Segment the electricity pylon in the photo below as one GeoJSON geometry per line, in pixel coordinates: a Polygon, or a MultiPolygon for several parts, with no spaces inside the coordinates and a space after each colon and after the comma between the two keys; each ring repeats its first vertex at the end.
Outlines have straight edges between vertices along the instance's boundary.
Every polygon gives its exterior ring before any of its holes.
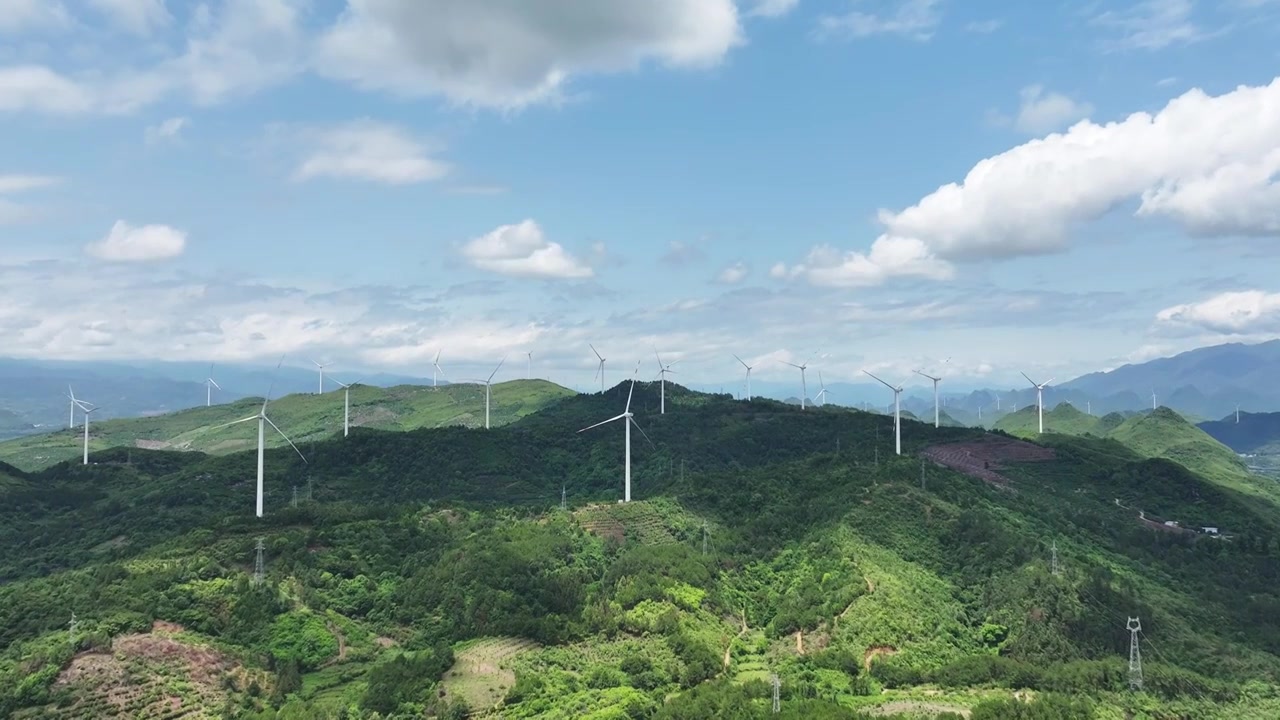
{"type": "Polygon", "coordinates": [[[1140,618],[1135,617],[1127,619],[1126,629],[1130,632],[1131,636],[1129,663],[1129,686],[1132,691],[1141,691],[1143,686],[1143,674],[1141,664],[1141,655],[1138,635],[1141,631],[1140,618]]]}

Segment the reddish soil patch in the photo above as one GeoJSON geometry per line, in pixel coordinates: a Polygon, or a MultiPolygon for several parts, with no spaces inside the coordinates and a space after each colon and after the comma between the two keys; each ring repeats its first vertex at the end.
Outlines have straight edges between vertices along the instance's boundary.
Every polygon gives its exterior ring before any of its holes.
{"type": "Polygon", "coordinates": [[[982,441],[953,443],[931,446],[923,451],[923,455],[936,463],[977,478],[1001,488],[1008,489],[1010,480],[999,472],[1006,462],[1043,462],[1056,458],[1054,450],[1023,441],[996,436],[986,436],[982,441]]]}
{"type": "Polygon", "coordinates": [[[865,651],[863,659],[864,669],[869,672],[873,661],[878,657],[884,656],[887,657],[897,654],[898,650],[894,647],[889,645],[873,645],[865,651]]]}
{"type": "Polygon", "coordinates": [[[160,620],[153,621],[152,632],[171,634],[177,634],[185,631],[184,627],[178,624],[160,620]]]}

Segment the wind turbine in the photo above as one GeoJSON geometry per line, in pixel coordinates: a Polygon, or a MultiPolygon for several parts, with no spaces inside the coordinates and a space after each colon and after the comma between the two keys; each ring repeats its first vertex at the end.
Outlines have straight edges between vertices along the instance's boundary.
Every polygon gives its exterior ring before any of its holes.
{"type": "Polygon", "coordinates": [[[753,368],[735,354],[733,355],[746,370],[746,400],[750,401],[752,398],[750,380],[751,372],[753,368]]]}
{"type": "Polygon", "coordinates": [[[527,359],[527,375],[526,379],[531,381],[531,371],[532,351],[526,351],[527,359]]]}
{"type": "Polygon", "coordinates": [[[1235,412],[1235,424],[1239,424],[1240,417],[1239,413],[1240,409],[1240,405],[1236,403],[1235,412]]]}
{"type": "Polygon", "coordinates": [[[490,392],[492,379],[505,362],[508,357],[504,355],[504,357],[490,375],[487,380],[483,381],[485,385],[486,394],[485,399],[485,430],[490,429],[490,392]]]}
{"type": "Polygon", "coordinates": [[[669,364],[664,364],[655,348],[655,357],[659,365],[660,393],[660,414],[665,414],[665,378],[668,373],[675,373],[670,368],[680,360],[676,360],[669,364]]]}
{"type": "Polygon", "coordinates": [[[1091,416],[1092,415],[1091,410],[1091,400],[1087,400],[1086,403],[1087,410],[1087,414],[1091,416]]]}
{"type": "Polygon", "coordinates": [[[1153,387],[1151,395],[1153,411],[1157,409],[1157,397],[1156,392],[1153,387]]]}
{"type": "Polygon", "coordinates": [[[441,351],[438,351],[432,364],[433,370],[433,387],[438,387],[438,381],[437,374],[443,374],[438,361],[440,358],[441,351]]]}
{"type": "MultiPolygon", "coordinates": [[[[68,429],[74,429],[74,413],[78,406],[78,402],[74,395],[71,385],[69,383],[67,396],[70,402],[69,419],[68,429]]],[[[1238,413],[1238,407],[1237,409],[1237,415],[1238,413]]]]}
{"type": "Polygon", "coordinates": [[[623,420],[625,429],[624,492],[623,502],[630,502],[631,498],[631,426],[634,425],[652,446],[652,442],[634,420],[633,414],[630,410],[630,406],[634,389],[635,379],[633,374],[626,405],[623,413],[606,420],[579,430],[579,433],[619,420],[623,420]]]}
{"type": "Polygon", "coordinates": [[[349,407],[350,409],[349,397],[350,389],[359,383],[359,379],[350,383],[343,383],[335,379],[330,378],[335,382],[341,386],[344,390],[344,411],[343,434],[346,438],[349,434],[349,407]]]}
{"type": "Polygon", "coordinates": [[[821,372],[819,369],[820,391],[814,398],[819,401],[819,407],[825,407],[825,399],[828,392],[825,386],[821,372]]]}
{"type": "Polygon", "coordinates": [[[1043,422],[1043,390],[1048,384],[1052,382],[1052,378],[1044,383],[1037,383],[1029,378],[1025,373],[1021,374],[1037,389],[1037,407],[1039,426],[1038,433],[1042,435],[1044,431],[1043,422]]]}
{"type": "Polygon", "coordinates": [[[89,439],[89,417],[92,412],[100,408],[91,406],[91,404],[76,398],[70,392],[70,385],[69,388],[69,395],[71,398],[73,413],[75,407],[79,407],[84,413],[85,418],[84,423],[83,458],[82,464],[89,465],[88,459],[89,451],[88,447],[89,439]]]}
{"type": "Polygon", "coordinates": [[[318,368],[319,374],[319,388],[318,393],[323,394],[324,371],[325,365],[312,360],[313,364],[318,368]]]}
{"type": "Polygon", "coordinates": [[[263,518],[264,482],[265,427],[268,423],[283,437],[305,463],[307,462],[305,457],[297,447],[266,414],[267,405],[270,399],[271,387],[259,411],[255,415],[211,428],[211,431],[254,420],[258,421],[256,508],[256,517],[263,518]]]}
{"type": "Polygon", "coordinates": [[[212,372],[214,365],[211,363],[209,371],[209,375],[206,379],[207,398],[206,399],[206,407],[211,406],[211,396],[212,388],[216,387],[217,389],[221,390],[220,387],[212,377],[212,372]]]}
{"type": "Polygon", "coordinates": [[[942,378],[929,375],[920,370],[914,370],[915,373],[931,380],[933,384],[933,391],[935,410],[935,428],[940,427],[939,416],[939,403],[938,384],[942,378]]]}
{"type": "Polygon", "coordinates": [[[598,359],[598,367],[596,375],[599,377],[601,384],[601,391],[603,394],[605,387],[604,372],[604,368],[606,360],[594,347],[590,342],[589,346],[598,359]]]}
{"type": "Polygon", "coordinates": [[[803,364],[798,365],[787,361],[782,361],[786,364],[801,370],[802,380],[801,410],[805,409],[807,393],[806,372],[808,360],[803,364]]]}
{"type": "Polygon", "coordinates": [[[901,456],[901,439],[900,402],[900,398],[903,388],[901,385],[897,386],[892,385],[863,369],[864,373],[883,384],[894,392],[894,420],[895,442],[895,453],[901,456]]]}

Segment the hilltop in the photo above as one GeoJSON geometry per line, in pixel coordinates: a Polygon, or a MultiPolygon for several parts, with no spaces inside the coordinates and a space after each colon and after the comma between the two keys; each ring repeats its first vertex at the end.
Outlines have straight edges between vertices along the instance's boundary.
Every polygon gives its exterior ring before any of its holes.
{"type": "Polygon", "coordinates": [[[1280,622],[1270,606],[1280,528],[1275,505],[1206,479],[1173,461],[1143,457],[1115,440],[1057,435],[1048,448],[972,429],[903,422],[904,457],[893,456],[890,416],[832,407],[804,410],[769,400],[743,402],[668,385],[667,415],[657,414],[657,386],[636,385],[632,464],[635,502],[619,506],[623,431],[617,424],[576,432],[622,411],[627,388],[570,397],[491,431],[458,426],[397,432],[360,428],[348,438],[330,435],[309,445],[307,467],[287,448],[267,452],[268,517],[252,518],[252,454],[106,449],[90,467],[65,462],[28,475],[0,508],[0,712],[23,717],[84,717],[111,706],[244,717],[462,717],[523,718],[768,718],[770,672],[781,678],[783,718],[855,718],[861,712],[969,713],[977,720],[1015,717],[1014,690],[1050,718],[1147,717],[1157,708],[1195,718],[1271,718],[1280,704],[1254,689],[1280,682],[1280,622]],[[1126,692],[1124,620],[1141,616],[1148,691],[1126,692]],[[1226,539],[1152,528],[1153,517],[1220,526],[1226,539]],[[264,537],[265,582],[251,583],[257,537],[264,537]],[[312,497],[294,504],[288,490],[311,473],[312,497]],[[80,623],[75,647],[68,644],[67,619],[73,609],[80,623]]]}
{"type": "MultiPolygon", "coordinates": [[[[256,414],[263,398],[248,398],[229,403],[149,417],[115,419],[90,422],[90,454],[114,447],[190,451],[223,455],[257,447],[255,426],[251,423],[221,428],[217,427],[256,414]]],[[[437,387],[405,385],[388,388],[358,385],[350,390],[350,422],[352,427],[396,431],[445,426],[483,427],[485,386],[474,384],[455,384],[437,387]]],[[[271,400],[267,414],[298,446],[325,438],[343,431],[344,395],[341,389],[323,394],[293,394],[271,400]]],[[[82,424],[74,428],[0,442],[0,459],[30,471],[82,456],[82,424]]],[[[515,380],[492,385],[490,404],[490,426],[505,425],[571,395],[575,392],[543,380],[515,380]]],[[[264,442],[271,448],[285,445],[284,439],[269,428],[264,442]]]]}

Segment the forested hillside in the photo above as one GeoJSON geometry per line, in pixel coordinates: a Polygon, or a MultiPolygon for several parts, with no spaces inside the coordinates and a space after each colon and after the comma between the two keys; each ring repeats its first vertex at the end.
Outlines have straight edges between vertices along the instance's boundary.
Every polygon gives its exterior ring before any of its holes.
{"type": "MultiPolygon", "coordinates": [[[[296,444],[324,439],[343,430],[344,412],[349,413],[350,426],[387,430],[406,430],[447,426],[484,427],[485,415],[485,389],[483,384],[456,384],[437,387],[408,385],[385,388],[358,384],[351,388],[349,411],[344,406],[346,399],[343,388],[322,394],[292,394],[272,400],[268,409],[269,416],[296,444]]],[[[219,427],[257,413],[263,398],[247,398],[230,403],[191,409],[165,415],[100,421],[96,415],[90,422],[90,453],[117,447],[137,447],[147,449],[195,450],[213,454],[228,454],[256,447],[256,429],[250,424],[219,427]]],[[[0,459],[33,471],[83,455],[83,413],[77,413],[77,427],[0,442],[0,459]]],[[[504,425],[575,393],[545,380],[518,380],[494,384],[491,389],[490,426],[504,425]]],[[[285,440],[273,430],[264,437],[269,447],[285,446],[285,440]]]]}
{"type": "Polygon", "coordinates": [[[667,389],[667,415],[657,414],[657,385],[636,384],[632,504],[620,505],[624,434],[618,423],[576,432],[622,411],[627,388],[573,397],[491,431],[458,427],[391,432],[366,429],[305,444],[306,464],[287,448],[267,451],[267,518],[253,518],[253,454],[104,449],[90,466],[65,463],[32,473],[0,465],[0,711],[18,717],[462,718],[762,718],[771,716],[771,675],[777,675],[781,717],[1118,718],[1273,718],[1280,715],[1280,600],[1276,600],[1280,511],[1244,478],[1213,479],[1113,439],[1055,435],[1047,448],[970,429],[903,422],[904,457],[892,455],[892,417],[831,407],[810,409],[667,389]],[[1127,621],[1141,618],[1144,689],[1129,691],[1127,621]],[[1166,517],[1221,528],[1217,537],[1163,526],[1166,517]],[[263,539],[264,574],[255,582],[255,541],[263,539]]]}

